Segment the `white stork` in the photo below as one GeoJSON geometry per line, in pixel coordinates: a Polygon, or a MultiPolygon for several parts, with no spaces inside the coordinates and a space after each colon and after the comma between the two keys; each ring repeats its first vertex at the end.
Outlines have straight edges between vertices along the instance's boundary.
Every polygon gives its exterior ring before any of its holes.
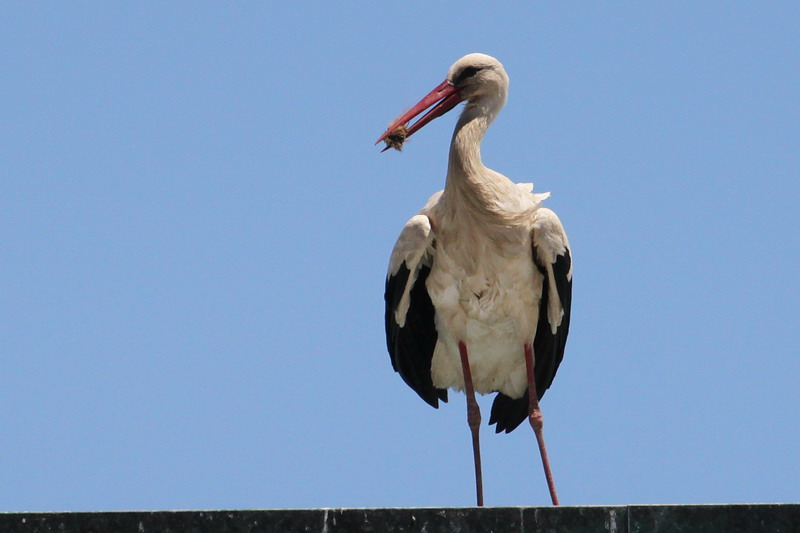
{"type": "Polygon", "coordinates": [[[571,250],[563,226],[554,212],[540,205],[549,194],[533,194],[533,184],[517,184],[482,164],[479,145],[486,131],[506,101],[509,79],[501,63],[493,57],[478,53],[466,55],[451,66],[445,80],[409,111],[397,119],[376,142],[386,141],[388,147],[400,148],[405,138],[466,100],[451,141],[445,189],[434,194],[420,212],[406,223],[391,254],[385,291],[387,344],[394,369],[423,400],[437,409],[439,400],[447,401],[447,388],[466,392],[468,421],[472,436],[478,506],[483,505],[479,434],[481,417],[475,394],[497,393],[491,411],[490,424],[496,424],[496,432],[511,432],[527,417],[535,433],[552,502],[559,505],[542,434],[543,421],[538,402],[551,384],[564,353],[569,324],[572,280],[571,250]],[[410,127],[407,123],[433,105],[426,114],[410,127]]]}

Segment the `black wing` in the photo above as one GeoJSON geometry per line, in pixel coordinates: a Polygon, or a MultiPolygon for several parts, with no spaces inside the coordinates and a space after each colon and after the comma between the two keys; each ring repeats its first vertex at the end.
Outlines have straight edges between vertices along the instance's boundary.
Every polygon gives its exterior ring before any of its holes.
{"type": "Polygon", "coordinates": [[[427,403],[438,409],[438,400],[447,401],[447,390],[434,387],[431,375],[431,363],[438,336],[435,325],[435,309],[426,288],[426,280],[432,267],[423,260],[430,258],[426,250],[433,245],[427,218],[420,215],[411,219],[400,236],[393,252],[385,291],[385,323],[387,347],[394,370],[399,373],[405,382],[427,403]]]}
{"type": "Polygon", "coordinates": [[[404,325],[400,326],[395,319],[395,311],[408,279],[410,271],[404,262],[397,274],[388,278],[385,291],[386,311],[385,315],[387,346],[394,370],[398,372],[406,383],[424,400],[433,407],[438,408],[438,400],[447,401],[447,391],[433,386],[431,375],[431,363],[438,336],[434,322],[435,310],[425,287],[425,281],[430,271],[430,267],[422,266],[410,294],[410,302],[404,325]]]}

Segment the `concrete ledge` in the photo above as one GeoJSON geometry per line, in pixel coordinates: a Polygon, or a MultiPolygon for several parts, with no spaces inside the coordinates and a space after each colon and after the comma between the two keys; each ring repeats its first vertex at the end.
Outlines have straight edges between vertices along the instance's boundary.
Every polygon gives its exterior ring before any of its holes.
{"type": "Polygon", "coordinates": [[[563,533],[580,532],[639,533],[664,532],[731,533],[800,533],[800,504],[737,504],[733,505],[675,505],[558,507],[422,508],[273,510],[88,512],[64,513],[0,513],[0,533],[91,533],[153,533],[314,532],[324,533],[345,532],[384,532],[469,533],[476,532],[563,533]]]}

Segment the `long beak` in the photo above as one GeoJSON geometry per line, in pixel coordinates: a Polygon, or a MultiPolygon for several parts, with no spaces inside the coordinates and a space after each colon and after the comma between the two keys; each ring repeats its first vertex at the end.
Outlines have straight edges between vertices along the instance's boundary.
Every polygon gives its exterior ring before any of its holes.
{"type": "Polygon", "coordinates": [[[456,88],[447,81],[444,81],[427,95],[407,112],[395,120],[388,128],[378,139],[375,144],[377,144],[384,140],[393,132],[399,128],[404,126],[414,118],[430,107],[433,106],[429,111],[408,128],[405,137],[409,137],[428,123],[446,113],[452,109],[463,100],[456,88]]]}

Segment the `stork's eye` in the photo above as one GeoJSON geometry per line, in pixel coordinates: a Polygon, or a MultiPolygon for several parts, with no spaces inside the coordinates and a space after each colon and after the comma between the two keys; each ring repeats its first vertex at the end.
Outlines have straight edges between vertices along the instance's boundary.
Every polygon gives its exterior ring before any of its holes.
{"type": "Polygon", "coordinates": [[[481,70],[481,67],[470,66],[463,69],[456,78],[453,83],[457,86],[461,84],[469,78],[475,75],[479,71],[481,70]]]}

